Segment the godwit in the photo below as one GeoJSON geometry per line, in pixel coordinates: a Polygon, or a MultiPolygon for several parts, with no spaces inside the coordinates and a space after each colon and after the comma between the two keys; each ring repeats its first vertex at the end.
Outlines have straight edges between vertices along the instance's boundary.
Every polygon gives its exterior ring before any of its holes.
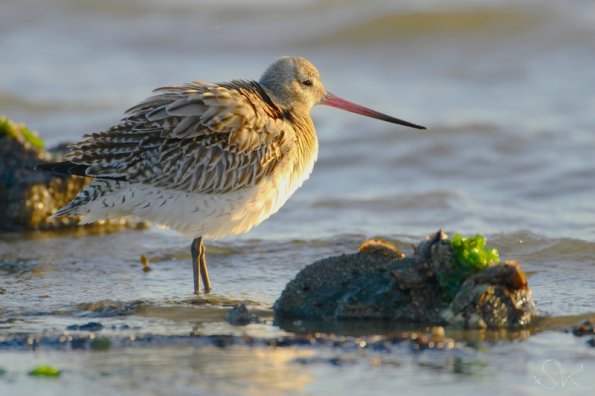
{"type": "Polygon", "coordinates": [[[223,83],[196,82],[156,89],[155,94],[129,109],[119,123],[106,130],[84,136],[82,141],[71,146],[64,162],[39,165],[40,169],[95,178],[69,203],[52,216],[79,215],[83,224],[114,217],[133,216],[167,226],[194,238],[191,246],[195,294],[199,293],[199,274],[206,293],[211,289],[202,237],[217,238],[246,232],[276,212],[310,175],[317,157],[318,143],[310,112],[314,105],[323,104],[389,122],[419,129],[426,128],[378,112],[342,99],[326,91],[316,68],[308,61],[300,57],[284,57],[277,60],[267,69],[258,82],[239,80],[223,83]]]}

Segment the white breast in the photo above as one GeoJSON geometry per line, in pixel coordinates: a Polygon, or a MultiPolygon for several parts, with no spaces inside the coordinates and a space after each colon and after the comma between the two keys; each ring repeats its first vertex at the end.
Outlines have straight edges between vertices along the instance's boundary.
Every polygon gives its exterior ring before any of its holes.
{"type": "Polygon", "coordinates": [[[310,175],[317,157],[317,149],[313,154],[301,167],[296,167],[291,156],[280,164],[271,175],[261,180],[257,185],[231,192],[219,194],[207,194],[189,193],[168,189],[163,189],[144,184],[134,184],[120,183],[120,188],[99,200],[92,201],[80,208],[78,213],[84,216],[81,223],[89,223],[102,219],[132,216],[170,227],[192,238],[203,236],[209,238],[219,238],[246,232],[277,212],[310,175]]]}

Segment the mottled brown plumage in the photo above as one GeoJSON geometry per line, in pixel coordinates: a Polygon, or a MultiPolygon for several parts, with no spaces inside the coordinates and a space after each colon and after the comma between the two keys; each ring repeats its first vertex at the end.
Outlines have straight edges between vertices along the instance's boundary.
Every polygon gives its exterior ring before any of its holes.
{"type": "Polygon", "coordinates": [[[245,232],[275,213],[308,177],[317,158],[318,142],[309,111],[315,104],[325,104],[386,121],[417,128],[423,128],[338,98],[325,90],[315,67],[305,59],[297,57],[285,57],[277,60],[267,69],[259,81],[236,80],[218,84],[198,82],[156,89],[155,94],[129,109],[119,123],[104,131],[85,135],[82,141],[72,146],[63,163],[41,165],[42,169],[78,174],[96,178],[74,200],[53,215],[57,216],[71,214],[82,215],[84,222],[119,216],[134,216],[165,225],[194,237],[192,248],[195,288],[198,293],[198,274],[202,276],[206,291],[210,289],[202,237],[219,237],[245,232]]]}
{"type": "Polygon", "coordinates": [[[72,146],[72,151],[65,157],[69,161],[88,165],[87,175],[102,178],[114,178],[192,193],[224,193],[257,184],[262,178],[270,175],[291,142],[285,131],[292,128],[285,124],[284,113],[273,103],[259,83],[246,81],[234,81],[226,84],[194,83],[157,89],[156,94],[127,111],[127,117],[109,130],[85,136],[83,141],[72,146]]]}

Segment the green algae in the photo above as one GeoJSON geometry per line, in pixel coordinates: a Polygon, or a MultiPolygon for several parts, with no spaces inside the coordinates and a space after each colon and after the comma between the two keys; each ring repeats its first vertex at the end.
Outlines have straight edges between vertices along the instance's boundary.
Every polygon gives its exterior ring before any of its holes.
{"type": "Polygon", "coordinates": [[[61,375],[61,370],[60,370],[55,367],[48,365],[43,364],[38,366],[32,370],[28,373],[30,376],[43,377],[57,377],[61,375]]]}
{"type": "Polygon", "coordinates": [[[438,274],[439,283],[445,292],[445,299],[451,301],[459,290],[463,282],[470,276],[500,261],[499,254],[496,248],[486,248],[486,238],[479,234],[469,237],[464,237],[459,234],[455,234],[450,241],[453,255],[452,256],[451,271],[438,274]]]}
{"type": "Polygon", "coordinates": [[[105,337],[94,338],[90,343],[90,349],[97,351],[105,351],[109,350],[111,346],[111,342],[109,338],[105,337]]]}
{"type": "Polygon", "coordinates": [[[44,141],[34,132],[29,129],[22,123],[16,123],[6,117],[2,116],[0,118],[0,136],[8,136],[13,138],[17,140],[23,140],[40,149],[43,149],[45,145],[44,141]]]}

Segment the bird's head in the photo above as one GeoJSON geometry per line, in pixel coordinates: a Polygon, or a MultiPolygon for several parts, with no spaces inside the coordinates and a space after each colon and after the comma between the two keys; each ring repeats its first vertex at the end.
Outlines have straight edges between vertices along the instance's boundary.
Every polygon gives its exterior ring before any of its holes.
{"type": "Polygon", "coordinates": [[[287,56],[278,59],[271,65],[266,70],[259,81],[267,90],[276,104],[280,107],[298,112],[303,111],[309,112],[314,105],[320,104],[338,108],[362,115],[401,125],[419,129],[426,129],[425,127],[393,117],[343,99],[326,91],[321,81],[319,71],[308,61],[301,57],[294,57],[287,56]]]}
{"type": "Polygon", "coordinates": [[[299,57],[283,57],[278,59],[265,71],[260,80],[260,84],[267,88],[277,104],[284,108],[290,109],[299,108],[304,108],[309,111],[314,105],[319,104],[326,92],[324,87],[320,79],[320,75],[318,71],[310,62],[303,58],[299,57]]]}

